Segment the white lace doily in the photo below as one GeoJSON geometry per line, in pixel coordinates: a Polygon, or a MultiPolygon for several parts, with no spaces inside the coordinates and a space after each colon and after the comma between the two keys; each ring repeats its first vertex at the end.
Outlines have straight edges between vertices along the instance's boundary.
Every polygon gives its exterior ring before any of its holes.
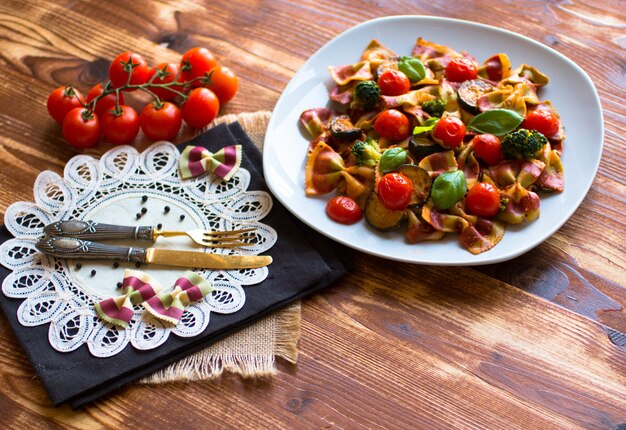
{"type": "MultiPolygon", "coordinates": [[[[211,312],[234,313],[244,305],[245,295],[242,285],[258,284],[268,276],[268,268],[222,271],[202,271],[198,272],[213,283],[215,290],[202,300],[188,306],[179,324],[172,328],[148,316],[141,306],[136,306],[133,318],[126,329],[120,329],[105,323],[97,317],[93,305],[100,300],[121,294],[115,285],[122,280],[124,268],[136,268],[133,263],[120,262],[118,267],[107,261],[81,261],[82,268],[74,261],[49,257],[37,251],[35,244],[43,235],[43,226],[58,220],[79,219],[122,225],[161,225],[165,230],[186,230],[200,228],[210,230],[228,230],[245,226],[256,226],[254,236],[249,245],[235,250],[211,249],[206,251],[220,254],[237,253],[255,255],[267,251],[277,240],[276,230],[259,222],[272,208],[272,199],[268,193],[261,191],[247,191],[251,174],[242,167],[229,182],[207,175],[184,181],[179,178],[177,163],[180,153],[175,146],[167,142],[157,142],[140,154],[131,146],[121,146],[108,151],[98,160],[86,155],[77,155],[66,164],[63,178],[51,171],[44,171],[37,178],[34,188],[35,203],[19,202],[8,207],[5,216],[5,224],[14,237],[0,246],[0,264],[13,271],[2,283],[2,291],[7,297],[24,299],[17,312],[18,321],[25,326],[35,326],[50,323],[48,340],[54,349],[64,352],[73,351],[85,343],[93,356],[110,357],[122,351],[129,343],[137,349],[148,350],[163,344],[172,333],[182,337],[195,337],[207,328],[211,312]],[[137,219],[143,207],[146,213],[137,219]]],[[[164,287],[169,288],[186,269],[145,265],[140,268],[155,277],[164,287]]],[[[186,237],[157,240],[156,247],[203,250],[186,237]]],[[[154,246],[147,241],[144,246],[154,246]]]]}

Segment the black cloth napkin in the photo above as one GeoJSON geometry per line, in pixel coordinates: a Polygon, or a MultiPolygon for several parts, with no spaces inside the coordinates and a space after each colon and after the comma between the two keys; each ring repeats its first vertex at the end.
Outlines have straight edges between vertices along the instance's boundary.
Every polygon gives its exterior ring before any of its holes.
{"type": "MultiPolygon", "coordinates": [[[[147,351],[138,351],[129,344],[120,354],[107,358],[93,358],[85,345],[70,353],[59,353],[51,347],[48,341],[49,324],[33,327],[23,327],[17,320],[16,311],[23,300],[8,298],[0,293],[0,306],[35,370],[46,389],[54,405],[68,402],[74,407],[79,407],[118,389],[123,385],[147,375],[178,360],[299,299],[329,285],[346,273],[348,261],[342,246],[329,240],[301,223],[275,199],[270,213],[262,222],[271,226],[278,232],[278,241],[266,254],[273,256],[273,262],[269,269],[269,276],[260,284],[245,288],[246,300],[244,307],[236,313],[227,315],[212,314],[209,326],[201,335],[191,338],[183,338],[173,335],[162,345],[155,349],[147,351]]],[[[248,190],[263,190],[269,192],[263,176],[261,154],[238,123],[216,127],[180,146],[201,145],[214,152],[225,146],[241,143],[243,150],[242,166],[251,173],[251,182],[248,190]]],[[[0,230],[0,243],[12,237],[4,226],[0,230]]],[[[10,271],[0,265],[0,280],[4,279],[10,271]]]]}

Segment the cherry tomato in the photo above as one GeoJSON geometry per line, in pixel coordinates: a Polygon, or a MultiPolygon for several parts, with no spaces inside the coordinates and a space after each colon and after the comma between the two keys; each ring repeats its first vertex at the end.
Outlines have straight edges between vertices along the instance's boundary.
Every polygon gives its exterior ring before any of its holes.
{"type": "Polygon", "coordinates": [[[393,69],[386,69],[379,77],[377,82],[383,95],[392,96],[396,96],[407,93],[410,89],[411,84],[409,78],[401,71],[393,69]]]}
{"type": "Polygon", "coordinates": [[[170,140],[176,136],[182,124],[182,118],[180,109],[175,105],[169,102],[164,102],[159,108],[153,103],[147,105],[142,111],[139,118],[139,123],[142,130],[147,137],[153,141],[162,140],[170,140]]]}
{"type": "Polygon", "coordinates": [[[413,185],[411,180],[403,174],[394,172],[384,175],[380,180],[378,186],[378,196],[385,207],[391,210],[404,210],[409,204],[413,190],[413,185]]]}
{"type": "MultiPolygon", "coordinates": [[[[147,82],[150,70],[145,60],[138,54],[131,52],[125,52],[118,55],[111,63],[109,70],[109,78],[114,88],[120,87],[126,84],[128,80],[129,72],[130,64],[134,65],[131,76],[130,84],[135,85],[143,84],[147,82]]],[[[123,91],[133,91],[136,89],[127,89],[123,91]]]]}
{"type": "Polygon", "coordinates": [[[409,128],[409,120],[401,111],[394,109],[389,109],[380,113],[377,117],[374,123],[374,130],[382,137],[392,140],[402,140],[409,136],[410,131],[409,128]]]}
{"type": "Polygon", "coordinates": [[[535,130],[543,134],[544,136],[549,137],[557,133],[559,129],[559,119],[551,110],[543,108],[545,109],[537,109],[529,112],[520,126],[530,130],[535,130]]]}
{"type": "MultiPolygon", "coordinates": [[[[150,69],[148,76],[148,81],[158,72],[164,70],[167,74],[165,77],[161,78],[156,77],[152,83],[157,84],[166,84],[174,81],[179,72],[179,65],[175,63],[161,63],[154,68],[150,69]]],[[[178,94],[167,88],[151,87],[149,89],[160,98],[165,101],[174,99],[178,94]]],[[[182,86],[176,85],[170,87],[172,90],[182,92],[182,86]]],[[[182,81],[181,77],[179,75],[179,81],[182,81]]]]}
{"type": "Polygon", "coordinates": [[[110,110],[105,112],[101,120],[104,135],[112,144],[127,144],[132,142],[135,138],[139,130],[139,119],[135,110],[131,107],[123,105],[119,106],[120,111],[110,110]]]}
{"type": "MultiPolygon", "coordinates": [[[[94,109],[96,114],[101,119],[106,111],[110,110],[116,106],[115,93],[110,93],[98,100],[94,109]]],[[[90,90],[87,95],[86,102],[89,103],[94,99],[103,93],[103,89],[101,84],[95,84],[90,90]]],[[[122,93],[119,93],[119,105],[124,105],[124,98],[122,93]]]]}
{"type": "Polygon", "coordinates": [[[337,196],[329,201],[326,207],[326,214],[334,221],[343,224],[349,225],[358,222],[362,216],[362,211],[356,202],[352,198],[345,196],[337,196]]]}
{"type": "Polygon", "coordinates": [[[449,116],[440,119],[433,130],[433,136],[437,142],[446,147],[451,148],[455,148],[461,145],[466,132],[466,128],[463,122],[459,118],[449,116]]]}
{"type": "Polygon", "coordinates": [[[469,212],[482,217],[494,217],[500,210],[500,198],[497,189],[489,183],[482,182],[474,185],[468,192],[466,196],[466,206],[469,212]]]}
{"type": "Polygon", "coordinates": [[[455,58],[451,61],[450,61],[446,67],[446,76],[448,80],[455,82],[462,82],[467,80],[476,79],[478,75],[477,66],[473,62],[468,59],[461,57],[455,58]]]}
{"type": "Polygon", "coordinates": [[[83,102],[83,97],[79,91],[69,86],[67,87],[59,87],[52,91],[48,97],[47,102],[47,108],[49,113],[56,122],[62,124],[65,117],[71,110],[79,107],[83,107],[82,100],[83,102]]]}
{"type": "Polygon", "coordinates": [[[62,128],[63,135],[66,141],[71,145],[77,148],[86,148],[96,146],[101,133],[101,126],[99,118],[91,111],[82,107],[72,109],[66,116],[63,121],[62,128]]]}
{"type": "Polygon", "coordinates": [[[191,91],[182,109],[182,114],[183,118],[188,125],[192,127],[199,128],[206,126],[214,119],[218,112],[220,105],[217,96],[210,90],[201,86],[191,91]]]}
{"type": "Polygon", "coordinates": [[[499,163],[503,158],[501,147],[501,142],[499,138],[491,134],[481,134],[474,137],[471,142],[473,148],[478,157],[485,161],[489,165],[494,165],[499,163]]]}
{"type": "MultiPolygon", "coordinates": [[[[208,49],[197,47],[191,49],[184,54],[181,61],[181,66],[183,69],[183,77],[185,81],[189,81],[198,77],[201,77],[218,65],[217,61],[212,53],[208,49]]],[[[203,85],[199,80],[191,84],[194,88],[203,85]]]]}
{"type": "Polygon", "coordinates": [[[217,66],[210,71],[210,82],[205,86],[216,94],[219,100],[220,104],[224,104],[233,98],[237,91],[238,87],[238,78],[228,67],[217,66]]]}

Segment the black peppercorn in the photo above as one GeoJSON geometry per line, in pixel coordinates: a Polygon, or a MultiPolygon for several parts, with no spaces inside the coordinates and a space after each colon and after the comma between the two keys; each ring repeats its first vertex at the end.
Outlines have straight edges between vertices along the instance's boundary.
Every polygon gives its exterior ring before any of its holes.
{"type": "Polygon", "coordinates": [[[143,207],[141,210],[141,213],[144,214],[147,212],[147,208],[143,207]]]}
{"type": "Polygon", "coordinates": [[[136,215],[136,219],[140,219],[141,217],[141,213],[137,213],[136,215]]]}
{"type": "Polygon", "coordinates": [[[157,226],[157,229],[161,230],[162,229],[162,225],[160,222],[157,226]]]}
{"type": "Polygon", "coordinates": [[[148,199],[148,196],[146,195],[142,196],[142,199],[141,199],[144,204],[148,199]]]}
{"type": "Polygon", "coordinates": [[[180,221],[183,221],[185,219],[185,215],[183,214],[184,215],[180,215],[180,221]]]}
{"type": "Polygon", "coordinates": [[[166,213],[166,214],[170,211],[170,207],[169,206],[165,206],[164,209],[164,213],[166,213]]]}
{"type": "Polygon", "coordinates": [[[82,268],[82,264],[81,263],[77,263],[75,267],[77,271],[78,270],[82,268]]]}
{"type": "Polygon", "coordinates": [[[115,268],[118,268],[119,266],[119,262],[115,261],[113,264],[114,269],[115,268]]]}
{"type": "Polygon", "coordinates": [[[117,285],[118,290],[120,288],[122,288],[123,284],[122,282],[118,282],[117,285]]]}
{"type": "Polygon", "coordinates": [[[135,265],[136,269],[137,268],[141,267],[141,263],[140,262],[136,262],[135,265]]]}
{"type": "Polygon", "coordinates": [[[90,274],[92,277],[96,275],[96,270],[94,269],[92,269],[90,273],[90,274]]]}

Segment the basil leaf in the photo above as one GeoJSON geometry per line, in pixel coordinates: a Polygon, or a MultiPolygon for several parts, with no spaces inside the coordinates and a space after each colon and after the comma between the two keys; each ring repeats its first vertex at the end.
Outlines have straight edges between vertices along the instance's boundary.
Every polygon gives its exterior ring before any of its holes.
{"type": "Polygon", "coordinates": [[[416,135],[427,132],[433,129],[436,125],[440,118],[434,117],[432,117],[428,119],[420,126],[416,126],[413,130],[413,135],[416,135]]]}
{"type": "Polygon", "coordinates": [[[504,135],[513,131],[522,123],[524,117],[515,111],[506,109],[494,109],[478,114],[470,120],[467,126],[468,128],[481,133],[487,133],[499,136],[504,135]]]}
{"type": "Polygon", "coordinates": [[[467,190],[467,184],[465,176],[462,170],[454,170],[456,171],[444,172],[438,176],[433,183],[431,191],[431,197],[436,208],[440,210],[445,210],[455,205],[465,194],[467,190]]]}
{"type": "Polygon", "coordinates": [[[398,63],[398,69],[402,72],[408,77],[411,82],[417,82],[423,79],[426,75],[426,71],[425,67],[422,62],[418,59],[412,57],[402,56],[398,63]]]}
{"type": "Polygon", "coordinates": [[[403,148],[395,147],[396,148],[391,148],[384,151],[380,160],[379,164],[379,168],[382,173],[386,173],[394,170],[401,165],[405,163],[407,155],[405,150],[403,148]]]}

